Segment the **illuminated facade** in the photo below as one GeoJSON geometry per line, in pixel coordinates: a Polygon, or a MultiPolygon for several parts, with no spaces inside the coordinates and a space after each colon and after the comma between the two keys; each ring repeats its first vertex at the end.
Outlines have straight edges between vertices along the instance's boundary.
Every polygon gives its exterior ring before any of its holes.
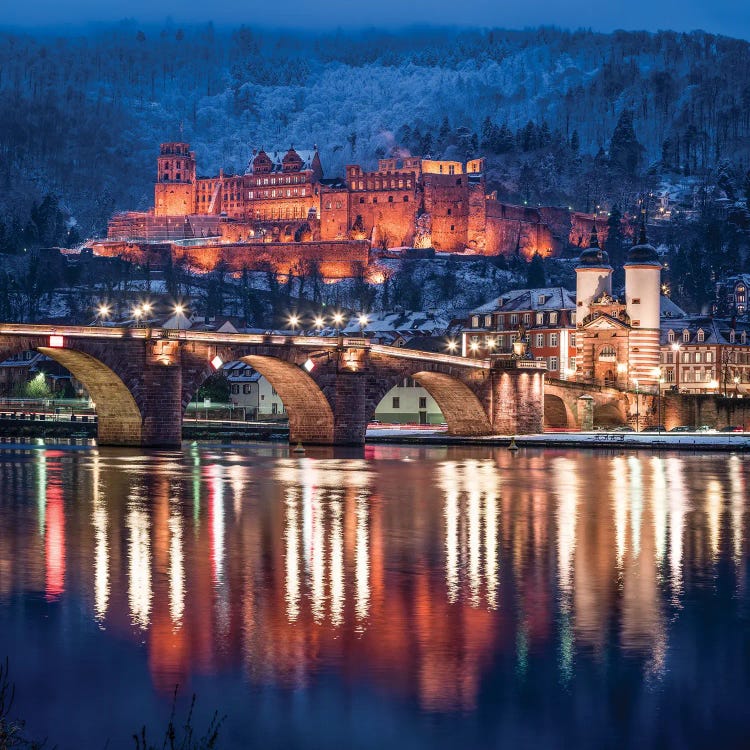
{"type": "Polygon", "coordinates": [[[567,379],[575,371],[576,355],[576,308],[574,296],[566,289],[558,287],[512,291],[472,311],[467,326],[461,331],[461,352],[464,357],[486,357],[495,354],[508,354],[513,352],[515,343],[522,337],[532,357],[546,359],[548,377],[567,379]]]}

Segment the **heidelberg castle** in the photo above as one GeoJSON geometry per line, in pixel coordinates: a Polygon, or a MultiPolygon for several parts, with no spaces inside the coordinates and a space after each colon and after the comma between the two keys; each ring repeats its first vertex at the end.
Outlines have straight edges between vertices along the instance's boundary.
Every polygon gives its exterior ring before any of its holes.
{"type": "Polygon", "coordinates": [[[468,252],[481,255],[520,254],[529,259],[536,251],[543,255],[557,254],[567,243],[577,244],[576,236],[588,237],[592,217],[557,208],[533,208],[503,204],[486,191],[483,158],[465,162],[428,159],[414,156],[379,159],[377,171],[366,171],[358,165],[347,165],[345,178],[325,179],[318,150],[256,151],[245,174],[198,177],[196,158],[187,143],[163,143],[158,157],[153,209],[147,212],[128,212],[115,215],[109,223],[107,240],[94,243],[97,254],[129,256],[135,260],[170,252],[173,259],[181,257],[196,268],[208,270],[221,260],[233,271],[269,262],[282,274],[296,268],[298,273],[307,261],[318,263],[322,274],[333,279],[353,275],[355,266],[367,265],[371,251],[400,247],[431,248],[439,252],[468,252]]]}

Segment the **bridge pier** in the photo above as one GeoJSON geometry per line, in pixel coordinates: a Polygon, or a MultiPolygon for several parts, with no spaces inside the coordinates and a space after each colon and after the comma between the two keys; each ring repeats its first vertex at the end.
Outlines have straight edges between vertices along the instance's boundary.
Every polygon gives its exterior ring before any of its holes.
{"type": "Polygon", "coordinates": [[[497,434],[511,435],[518,434],[535,434],[543,431],[544,423],[544,385],[545,369],[525,368],[523,360],[511,362],[497,361],[491,373],[491,401],[488,411],[491,415],[493,432],[497,434]]]}

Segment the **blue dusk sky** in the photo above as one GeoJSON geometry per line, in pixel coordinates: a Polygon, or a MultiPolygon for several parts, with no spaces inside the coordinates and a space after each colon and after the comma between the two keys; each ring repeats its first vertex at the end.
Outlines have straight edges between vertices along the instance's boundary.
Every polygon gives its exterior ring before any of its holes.
{"type": "Polygon", "coordinates": [[[553,25],[565,28],[589,28],[606,32],[617,28],[650,30],[669,29],[684,31],[697,29],[750,39],[750,3],[746,0],[626,0],[610,0],[594,4],[589,0],[522,0],[518,3],[499,0],[374,0],[370,2],[342,0],[223,0],[219,3],[191,0],[110,0],[36,0],[32,5],[4,1],[1,25],[26,27],[77,26],[89,23],[133,18],[143,23],[160,23],[169,17],[176,23],[204,22],[210,20],[221,25],[238,25],[242,23],[267,27],[307,29],[313,30],[375,26],[387,29],[396,29],[414,24],[506,27],[515,28],[543,25],[553,25]]]}

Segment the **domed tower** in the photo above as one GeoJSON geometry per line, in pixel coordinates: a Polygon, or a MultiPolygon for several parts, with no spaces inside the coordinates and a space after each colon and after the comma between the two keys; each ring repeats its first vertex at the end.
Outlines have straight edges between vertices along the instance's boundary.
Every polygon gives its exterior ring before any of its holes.
{"type": "Polygon", "coordinates": [[[577,304],[576,317],[577,327],[581,327],[584,319],[590,312],[590,305],[592,301],[604,293],[611,296],[612,290],[612,270],[607,252],[601,249],[599,245],[597,228],[594,222],[588,247],[580,254],[576,269],[576,294],[577,304]]]}
{"type": "Polygon", "coordinates": [[[155,186],[155,216],[180,216],[195,213],[195,190],[196,168],[195,153],[190,151],[189,143],[162,143],[157,161],[157,180],[155,186]]]}
{"type": "Polygon", "coordinates": [[[625,284],[626,310],[630,320],[631,329],[629,337],[629,370],[631,383],[641,389],[657,387],[659,382],[658,371],[659,363],[661,272],[662,266],[655,248],[647,242],[645,224],[642,220],[639,241],[629,250],[625,265],[625,284]]]}

